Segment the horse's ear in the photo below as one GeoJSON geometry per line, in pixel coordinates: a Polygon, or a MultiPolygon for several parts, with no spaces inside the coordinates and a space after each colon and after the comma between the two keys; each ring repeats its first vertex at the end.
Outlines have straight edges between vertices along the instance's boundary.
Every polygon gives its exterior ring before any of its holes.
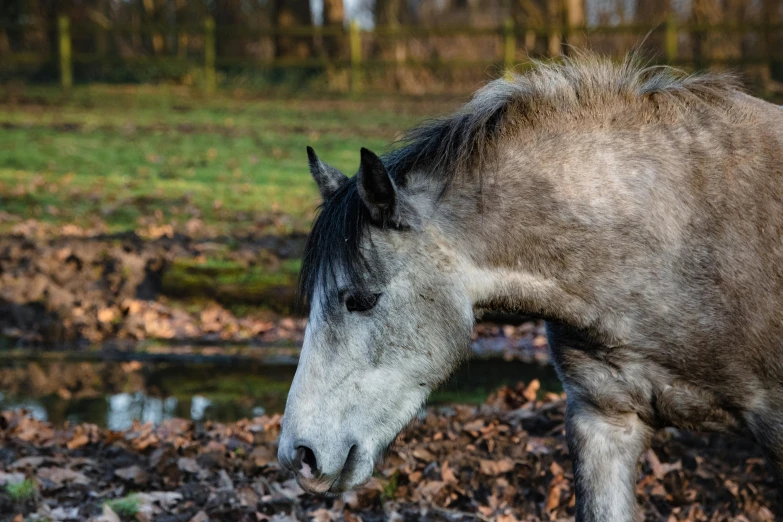
{"type": "Polygon", "coordinates": [[[317,156],[313,148],[308,145],[307,150],[310,171],[317,185],[323,199],[327,199],[339,189],[348,179],[344,174],[337,169],[321,161],[317,156]]]}
{"type": "Polygon", "coordinates": [[[360,167],[357,176],[358,191],[361,198],[376,219],[382,216],[394,216],[397,205],[397,187],[379,157],[368,149],[362,147],[361,153],[360,167]]]}

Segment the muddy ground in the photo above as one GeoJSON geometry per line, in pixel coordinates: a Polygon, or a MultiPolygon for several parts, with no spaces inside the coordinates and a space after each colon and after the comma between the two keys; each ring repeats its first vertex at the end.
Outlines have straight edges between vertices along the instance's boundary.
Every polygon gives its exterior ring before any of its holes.
{"type": "MultiPolygon", "coordinates": [[[[179,418],[164,422],[161,426],[137,425],[125,432],[105,431],[93,425],[78,425],[57,429],[19,413],[5,412],[0,415],[0,483],[11,484],[26,480],[26,497],[18,498],[19,487],[0,487],[0,520],[100,521],[139,520],[198,522],[209,520],[244,521],[328,521],[433,520],[441,521],[496,520],[504,522],[569,519],[574,511],[573,474],[563,434],[564,402],[562,395],[540,393],[536,380],[526,386],[499,389],[481,407],[457,406],[431,408],[400,436],[368,485],[357,492],[330,499],[304,494],[288,473],[280,468],[275,458],[280,416],[262,417],[227,425],[208,423],[199,426],[179,418]]],[[[754,445],[738,438],[666,430],[659,432],[641,461],[637,494],[647,521],[771,521],[777,505],[773,480],[754,445]]]]}
{"type": "Polygon", "coordinates": [[[116,340],[141,340],[150,339],[213,342],[222,341],[273,342],[281,339],[299,341],[304,322],[294,314],[296,271],[285,266],[286,261],[297,258],[303,248],[304,236],[193,239],[182,235],[163,236],[153,239],[143,238],[131,233],[109,236],[40,238],[20,235],[0,237],[0,334],[22,346],[77,346],[116,340]],[[237,310],[236,304],[244,305],[245,310],[237,310]]]}

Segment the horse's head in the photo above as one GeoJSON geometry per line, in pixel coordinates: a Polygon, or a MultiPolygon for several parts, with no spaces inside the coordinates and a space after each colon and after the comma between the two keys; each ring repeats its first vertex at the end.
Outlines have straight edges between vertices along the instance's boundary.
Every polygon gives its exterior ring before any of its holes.
{"type": "Polygon", "coordinates": [[[431,390],[446,378],[466,351],[474,318],[471,299],[458,256],[454,255],[434,219],[439,187],[392,177],[376,155],[362,148],[359,172],[351,179],[319,160],[312,149],[308,149],[310,168],[325,202],[308,239],[299,286],[311,309],[300,361],[288,398],[279,445],[279,460],[295,472],[301,485],[311,492],[336,493],[358,486],[370,477],[375,463],[420,408],[431,390]]]}

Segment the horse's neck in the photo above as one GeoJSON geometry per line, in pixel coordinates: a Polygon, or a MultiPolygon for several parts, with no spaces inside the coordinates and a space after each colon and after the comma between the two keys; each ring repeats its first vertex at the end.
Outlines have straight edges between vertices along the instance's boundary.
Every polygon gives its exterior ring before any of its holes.
{"type": "Polygon", "coordinates": [[[594,291],[583,278],[584,257],[592,255],[593,249],[589,243],[590,229],[586,226],[564,225],[568,219],[562,216],[554,195],[541,177],[514,176],[501,182],[484,180],[481,195],[454,194],[446,200],[447,209],[441,217],[449,222],[441,227],[451,232],[454,258],[459,259],[459,271],[475,307],[505,310],[559,320],[578,327],[594,327],[600,318],[594,291]]]}

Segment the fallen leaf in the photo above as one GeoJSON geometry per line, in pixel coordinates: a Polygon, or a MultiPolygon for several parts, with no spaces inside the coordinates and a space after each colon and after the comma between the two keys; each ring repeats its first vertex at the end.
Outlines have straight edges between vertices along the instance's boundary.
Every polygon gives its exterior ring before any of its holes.
{"type": "Polygon", "coordinates": [[[523,396],[529,401],[535,401],[536,398],[541,386],[539,379],[533,379],[528,385],[524,391],[523,396]]]}
{"type": "Polygon", "coordinates": [[[82,433],[77,435],[72,439],[66,443],[67,449],[76,449],[84,446],[89,443],[89,438],[86,434],[82,433]]]}
{"type": "Polygon", "coordinates": [[[90,480],[82,473],[65,468],[43,467],[38,469],[37,474],[38,477],[43,480],[47,480],[59,487],[67,483],[71,484],[88,485],[90,484],[90,480]]]}
{"type": "Polygon", "coordinates": [[[208,522],[209,518],[207,514],[203,511],[200,511],[190,519],[189,522],[208,522]]]}
{"type": "Polygon", "coordinates": [[[136,465],[115,470],[115,475],[123,479],[134,483],[140,485],[147,483],[149,479],[148,473],[143,469],[136,465]]]}
{"type": "Polygon", "coordinates": [[[482,474],[494,476],[510,471],[514,468],[514,463],[508,457],[497,461],[493,460],[480,460],[480,470],[482,474]]]}
{"type": "Polygon", "coordinates": [[[425,462],[430,462],[436,459],[433,454],[423,448],[418,447],[413,449],[411,453],[414,457],[425,462]]]}
{"type": "Polygon", "coordinates": [[[112,509],[108,504],[104,504],[101,516],[96,519],[96,522],[121,522],[120,518],[112,509]]]}
{"type": "Polygon", "coordinates": [[[34,469],[39,467],[46,461],[45,457],[37,456],[29,456],[17,460],[12,463],[10,467],[13,469],[27,468],[34,469]]]}
{"type": "Polygon", "coordinates": [[[452,469],[450,467],[447,461],[444,461],[441,468],[441,476],[442,480],[446,483],[458,483],[458,480],[452,469]]]}
{"type": "Polygon", "coordinates": [[[249,457],[257,467],[262,467],[276,461],[276,451],[272,448],[268,446],[258,446],[253,449],[250,454],[249,457]]]}
{"type": "Polygon", "coordinates": [[[67,508],[59,506],[49,512],[47,518],[51,520],[60,521],[75,520],[79,520],[79,508],[77,507],[67,508]]]}
{"type": "Polygon", "coordinates": [[[8,484],[15,484],[23,482],[26,476],[22,473],[16,472],[7,473],[0,470],[0,486],[4,486],[8,484]]]}
{"type": "Polygon", "coordinates": [[[563,479],[562,475],[558,475],[550,484],[545,508],[550,513],[559,507],[560,503],[563,486],[563,479]]]}
{"type": "Polygon", "coordinates": [[[180,470],[189,473],[195,474],[203,470],[198,464],[195,459],[191,458],[184,457],[180,457],[177,461],[177,465],[180,470]]]}
{"type": "Polygon", "coordinates": [[[426,481],[421,483],[419,487],[416,488],[417,493],[419,493],[425,500],[430,501],[434,497],[442,490],[445,485],[445,483],[441,481],[426,481]]]}

